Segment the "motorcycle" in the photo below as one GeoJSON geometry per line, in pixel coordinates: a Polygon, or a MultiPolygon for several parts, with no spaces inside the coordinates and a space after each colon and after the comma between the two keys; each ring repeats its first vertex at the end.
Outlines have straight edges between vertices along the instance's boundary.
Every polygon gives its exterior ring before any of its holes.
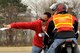
{"type": "Polygon", "coordinates": [[[55,50],[56,50],[56,53],[76,53],[75,49],[77,48],[77,44],[72,40],[67,40],[65,41],[58,46],[55,50]]]}

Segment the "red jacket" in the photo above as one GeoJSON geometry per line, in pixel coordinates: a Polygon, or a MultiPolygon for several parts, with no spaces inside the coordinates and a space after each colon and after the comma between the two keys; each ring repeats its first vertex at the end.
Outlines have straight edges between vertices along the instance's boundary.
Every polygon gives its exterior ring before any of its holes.
{"type": "Polygon", "coordinates": [[[41,48],[43,47],[43,37],[39,37],[38,34],[42,32],[42,21],[41,20],[37,20],[33,22],[19,22],[10,24],[11,26],[11,28],[22,29],[30,29],[35,31],[35,34],[33,40],[33,45],[37,46],[41,48]]]}

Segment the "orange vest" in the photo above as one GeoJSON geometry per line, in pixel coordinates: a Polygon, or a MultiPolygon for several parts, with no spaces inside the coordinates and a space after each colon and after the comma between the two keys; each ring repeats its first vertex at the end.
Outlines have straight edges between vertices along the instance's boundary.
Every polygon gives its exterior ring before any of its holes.
{"type": "Polygon", "coordinates": [[[53,21],[56,29],[57,27],[58,31],[58,32],[63,31],[72,31],[73,29],[73,22],[72,15],[68,14],[58,14],[53,16],[53,21]]]}

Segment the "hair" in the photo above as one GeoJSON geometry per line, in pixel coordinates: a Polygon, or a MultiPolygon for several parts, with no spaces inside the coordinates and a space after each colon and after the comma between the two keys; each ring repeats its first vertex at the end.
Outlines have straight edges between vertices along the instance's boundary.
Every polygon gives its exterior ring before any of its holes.
{"type": "Polygon", "coordinates": [[[47,16],[49,19],[51,17],[51,13],[47,12],[44,12],[44,15],[48,15],[47,16]]]}

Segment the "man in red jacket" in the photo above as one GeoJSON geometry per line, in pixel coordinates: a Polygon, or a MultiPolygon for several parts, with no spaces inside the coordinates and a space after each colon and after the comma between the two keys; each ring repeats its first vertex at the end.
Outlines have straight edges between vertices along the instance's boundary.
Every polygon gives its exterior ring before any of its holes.
{"type": "Polygon", "coordinates": [[[30,29],[35,31],[35,36],[34,34],[33,42],[32,53],[40,53],[42,50],[44,44],[43,43],[43,36],[40,34],[42,34],[44,29],[46,25],[47,20],[51,17],[51,14],[49,12],[45,12],[43,16],[38,20],[31,22],[20,22],[12,23],[8,25],[4,25],[4,27],[11,29],[10,28],[23,29],[30,29]]]}

